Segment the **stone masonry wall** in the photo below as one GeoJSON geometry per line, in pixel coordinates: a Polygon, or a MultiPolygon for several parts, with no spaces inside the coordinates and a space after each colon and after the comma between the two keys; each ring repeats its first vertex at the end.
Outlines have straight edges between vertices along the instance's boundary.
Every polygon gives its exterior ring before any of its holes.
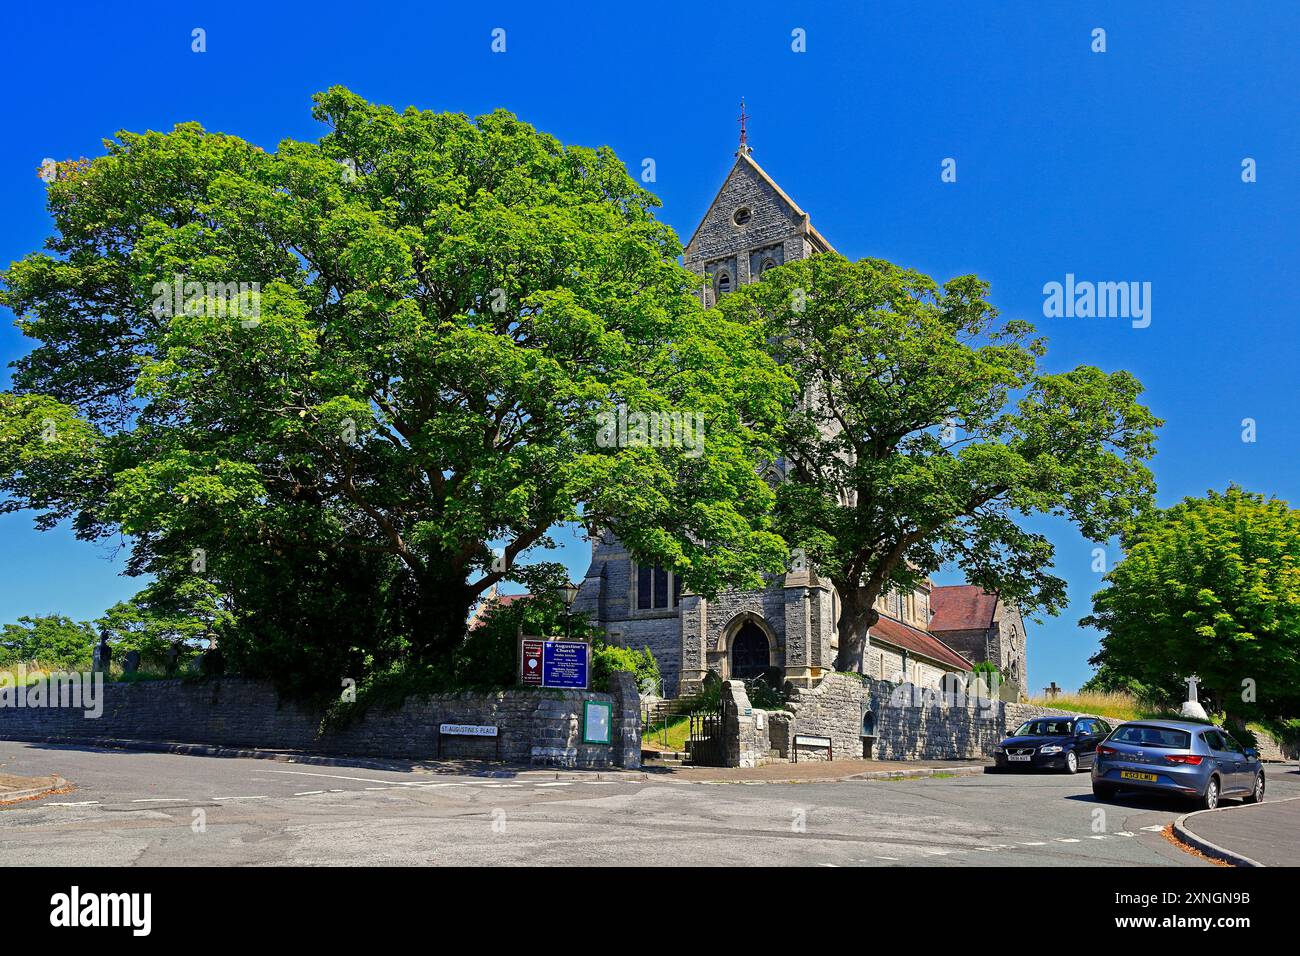
{"type": "MultiPolygon", "coordinates": [[[[437,755],[440,723],[493,724],[499,728],[501,759],[511,762],[572,767],[640,767],[640,702],[632,674],[614,674],[612,693],[532,689],[411,697],[399,709],[372,708],[363,716],[335,732],[321,734],[322,713],[280,699],[270,684],[235,678],[104,683],[102,716],[88,719],[79,708],[0,706],[0,738],[27,740],[122,739],[219,745],[326,754],[431,759],[437,755]],[[585,699],[612,703],[612,732],[609,746],[582,743],[582,706],[585,699]]],[[[498,751],[494,738],[449,736],[442,740],[442,756],[493,759],[498,751]]]]}
{"type": "MultiPolygon", "coordinates": [[[[864,705],[874,716],[873,758],[891,760],[914,759],[969,759],[985,755],[1001,739],[1003,725],[1000,704],[991,700],[984,707],[946,704],[934,693],[915,695],[912,686],[838,673],[827,676],[815,690],[797,691],[788,708],[795,714],[791,734],[831,737],[835,759],[861,758],[864,754],[862,733],[864,705]]],[[[825,751],[800,749],[799,759],[826,759],[825,751]]]]}

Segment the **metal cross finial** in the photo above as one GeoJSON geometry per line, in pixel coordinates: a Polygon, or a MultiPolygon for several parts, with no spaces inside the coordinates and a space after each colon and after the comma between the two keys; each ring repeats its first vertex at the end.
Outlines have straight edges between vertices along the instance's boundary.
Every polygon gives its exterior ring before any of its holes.
{"type": "Polygon", "coordinates": [[[750,152],[751,150],[748,144],[747,133],[747,121],[749,117],[745,110],[745,102],[743,97],[742,97],[739,121],[740,125],[739,151],[750,152]]]}

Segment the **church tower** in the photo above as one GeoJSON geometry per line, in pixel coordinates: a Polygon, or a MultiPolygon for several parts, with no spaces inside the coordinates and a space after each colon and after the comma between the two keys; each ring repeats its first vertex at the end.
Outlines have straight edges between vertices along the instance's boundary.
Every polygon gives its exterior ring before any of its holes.
{"type": "Polygon", "coordinates": [[[702,277],[701,293],[705,307],[712,307],[721,295],[759,278],[766,269],[833,249],[811,224],[810,218],[753,159],[747,136],[746,118],[742,101],[740,142],[733,167],[686,246],[683,259],[685,267],[702,277]]]}
{"type": "MultiPolygon", "coordinates": [[[[638,563],[615,534],[607,532],[593,537],[591,562],[572,609],[590,616],[612,644],[651,650],[659,664],[664,685],[655,692],[670,697],[700,692],[707,675],[745,679],[762,676],[777,686],[813,687],[836,666],[838,598],[833,585],[803,559],[795,559],[786,573],[767,575],[762,590],[724,592],[711,599],[686,591],[672,569],[638,563]]],[[[752,158],[742,102],[740,142],[732,168],[686,246],[683,264],[700,278],[699,292],[706,308],[740,286],[758,280],[767,269],[834,249],[810,223],[810,218],[752,158]]],[[[869,631],[867,652],[857,668],[877,678],[935,686],[946,673],[968,671],[972,664],[929,632],[929,585],[912,595],[884,594],[877,603],[883,619],[869,631]]]]}

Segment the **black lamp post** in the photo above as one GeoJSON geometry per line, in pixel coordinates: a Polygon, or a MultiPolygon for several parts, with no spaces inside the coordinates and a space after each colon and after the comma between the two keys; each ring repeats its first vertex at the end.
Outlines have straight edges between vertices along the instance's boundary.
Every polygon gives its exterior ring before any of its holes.
{"type": "Polygon", "coordinates": [[[580,589],[578,585],[575,585],[570,582],[566,582],[560,589],[561,597],[564,605],[565,625],[565,633],[566,639],[570,637],[571,625],[572,608],[580,589]]]}

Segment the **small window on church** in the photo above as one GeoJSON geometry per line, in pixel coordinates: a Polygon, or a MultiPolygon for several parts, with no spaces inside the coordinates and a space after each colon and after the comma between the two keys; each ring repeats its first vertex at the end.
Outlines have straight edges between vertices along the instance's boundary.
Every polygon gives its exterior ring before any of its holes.
{"type": "Polygon", "coordinates": [[[738,226],[745,226],[752,220],[752,211],[747,207],[739,207],[733,215],[733,222],[738,226]]]}
{"type": "Polygon", "coordinates": [[[731,282],[729,273],[723,271],[718,274],[717,281],[717,291],[719,295],[728,294],[731,290],[731,282]]]}
{"type": "Polygon", "coordinates": [[[765,258],[760,267],[760,276],[766,273],[773,268],[775,268],[776,264],[775,260],[771,258],[765,258]]]}

